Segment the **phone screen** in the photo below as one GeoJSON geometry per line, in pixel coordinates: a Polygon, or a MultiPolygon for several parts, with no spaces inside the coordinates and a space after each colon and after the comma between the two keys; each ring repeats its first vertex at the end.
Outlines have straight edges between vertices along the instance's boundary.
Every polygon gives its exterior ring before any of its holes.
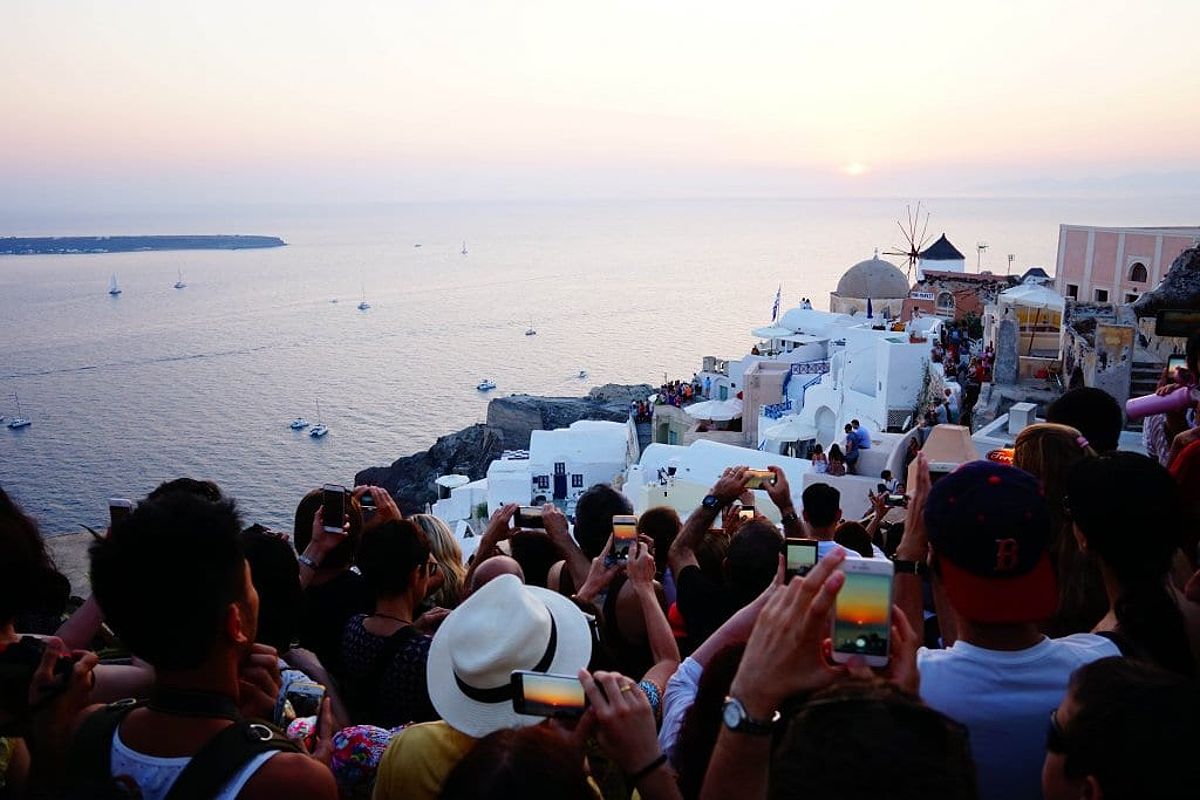
{"type": "Polygon", "coordinates": [[[787,574],[804,576],[817,563],[818,551],[818,543],[814,540],[807,540],[789,539],[786,543],[786,559],[785,570],[787,574]]]}
{"type": "Polygon", "coordinates": [[[529,672],[512,673],[513,690],[513,709],[518,713],[534,716],[553,717],[577,717],[583,714],[587,706],[586,695],[577,677],[529,672]]]}
{"type": "Polygon", "coordinates": [[[1168,375],[1170,379],[1175,380],[1179,382],[1181,377],[1187,377],[1187,367],[1186,356],[1182,355],[1173,355],[1168,358],[1167,365],[1168,375]]]}
{"type": "Polygon", "coordinates": [[[775,479],[774,473],[768,470],[748,470],[746,485],[747,489],[761,489],[774,483],[775,479]]]}
{"type": "Polygon", "coordinates": [[[739,519],[743,521],[754,520],[756,512],[754,506],[742,506],[739,512],[739,519]]]}
{"type": "Polygon", "coordinates": [[[341,532],[345,516],[345,504],[346,490],[342,485],[326,484],[323,488],[323,529],[328,532],[341,532]]]}
{"type": "Polygon", "coordinates": [[[882,658],[886,661],[889,649],[891,599],[892,595],[892,575],[887,573],[872,573],[844,570],[845,582],[837,597],[832,639],[834,653],[882,658]]]}
{"type": "Polygon", "coordinates": [[[634,515],[614,515],[613,520],[613,542],[612,555],[619,560],[626,560],[633,542],[638,538],[636,529],[637,519],[634,515]]]}
{"type": "Polygon", "coordinates": [[[132,501],[120,498],[113,498],[109,500],[110,520],[110,527],[116,525],[127,518],[132,512],[132,501]]]}
{"type": "Polygon", "coordinates": [[[534,506],[523,506],[519,508],[514,520],[514,527],[526,529],[544,529],[543,512],[542,508],[534,506]]]}
{"type": "Polygon", "coordinates": [[[286,696],[297,717],[307,717],[319,715],[325,694],[325,687],[314,682],[298,681],[289,686],[286,696]]]}

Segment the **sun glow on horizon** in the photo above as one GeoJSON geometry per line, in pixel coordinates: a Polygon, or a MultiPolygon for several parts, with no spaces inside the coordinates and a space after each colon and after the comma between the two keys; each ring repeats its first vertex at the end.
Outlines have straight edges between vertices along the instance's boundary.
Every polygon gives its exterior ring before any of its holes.
{"type": "Polygon", "coordinates": [[[842,167],[842,171],[846,174],[853,177],[861,176],[868,171],[868,167],[862,163],[855,161],[847,164],[842,167]]]}

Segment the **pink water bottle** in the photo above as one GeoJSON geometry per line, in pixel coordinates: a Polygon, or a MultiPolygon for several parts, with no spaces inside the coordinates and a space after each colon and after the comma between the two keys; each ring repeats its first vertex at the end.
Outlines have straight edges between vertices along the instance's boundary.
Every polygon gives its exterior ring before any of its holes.
{"type": "Polygon", "coordinates": [[[1136,420],[1152,415],[1172,412],[1182,410],[1200,401],[1200,390],[1195,387],[1179,386],[1176,390],[1162,396],[1153,394],[1128,400],[1126,404],[1126,414],[1129,419],[1136,420]]]}

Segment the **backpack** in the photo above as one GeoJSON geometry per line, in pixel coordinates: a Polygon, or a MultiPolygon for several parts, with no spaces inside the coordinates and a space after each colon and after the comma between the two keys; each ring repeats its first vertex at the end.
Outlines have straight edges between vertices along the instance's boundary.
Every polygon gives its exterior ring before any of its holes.
{"type": "MultiPolygon", "coordinates": [[[[273,750],[284,752],[302,752],[299,746],[273,726],[236,717],[231,725],[217,733],[194,754],[166,795],[165,800],[210,800],[248,762],[260,754],[273,750]]],[[[87,798],[106,800],[141,797],[137,787],[111,775],[111,755],[114,736],[121,722],[128,713],[144,705],[145,701],[123,700],[108,705],[88,716],[81,725],[69,748],[66,798],[73,800],[87,798]]]]}

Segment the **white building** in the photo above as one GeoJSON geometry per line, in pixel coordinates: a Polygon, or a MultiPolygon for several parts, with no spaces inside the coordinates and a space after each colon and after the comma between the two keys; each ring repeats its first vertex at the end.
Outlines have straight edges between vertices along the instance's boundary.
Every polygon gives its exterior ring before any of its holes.
{"type": "Polygon", "coordinates": [[[918,254],[918,280],[922,280],[926,269],[933,271],[942,271],[964,273],[966,269],[965,264],[965,257],[947,238],[943,232],[937,241],[918,254]]]}

